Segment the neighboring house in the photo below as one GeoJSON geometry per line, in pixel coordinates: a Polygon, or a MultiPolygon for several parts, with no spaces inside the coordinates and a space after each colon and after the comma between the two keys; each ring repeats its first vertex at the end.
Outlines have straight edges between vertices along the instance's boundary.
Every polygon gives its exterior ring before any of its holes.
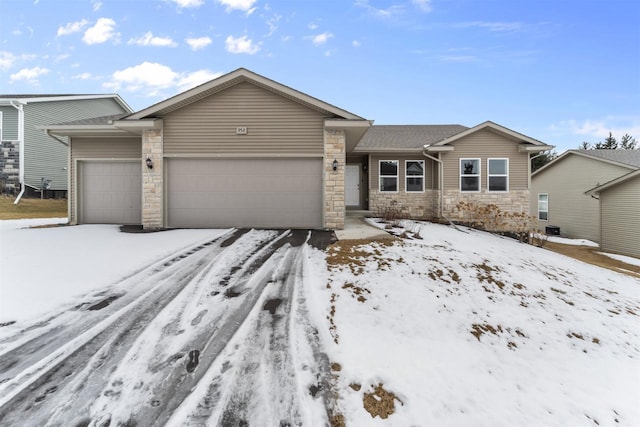
{"type": "Polygon", "coordinates": [[[599,198],[600,226],[600,249],[604,251],[623,254],[640,258],[640,168],[639,168],[590,190],[585,194],[599,198]]]}
{"type": "Polygon", "coordinates": [[[553,161],[533,173],[532,178],[531,214],[536,216],[538,228],[543,231],[549,226],[558,226],[563,237],[586,239],[600,243],[600,210],[598,199],[584,194],[589,190],[640,168],[640,150],[569,150],[553,161]]]}
{"type": "Polygon", "coordinates": [[[0,164],[0,192],[16,193],[27,188],[39,191],[43,186],[58,196],[66,196],[68,176],[67,166],[68,162],[68,148],[62,144],[52,144],[53,139],[44,132],[40,127],[48,124],[112,114],[133,112],[130,108],[118,95],[112,94],[102,95],[0,95],[0,139],[1,143],[0,164]]]}
{"type": "Polygon", "coordinates": [[[126,117],[105,117],[46,126],[50,133],[70,138],[70,223],[122,223],[142,224],[144,228],[204,227],[343,228],[346,208],[375,209],[394,200],[407,205],[414,217],[428,217],[441,214],[452,215],[457,201],[468,200],[498,204],[510,211],[528,212],[529,153],[552,148],[540,142],[490,122],[469,129],[462,126],[372,126],[370,121],[245,69],[239,69],[126,117]]]}

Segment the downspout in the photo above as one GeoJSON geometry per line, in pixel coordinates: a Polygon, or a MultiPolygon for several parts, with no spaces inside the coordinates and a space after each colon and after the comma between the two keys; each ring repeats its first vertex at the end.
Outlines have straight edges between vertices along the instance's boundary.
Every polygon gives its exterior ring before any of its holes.
{"type": "Polygon", "coordinates": [[[452,220],[444,216],[443,211],[443,165],[442,161],[439,157],[437,158],[430,155],[425,152],[425,148],[423,148],[422,154],[426,157],[438,163],[438,170],[439,174],[438,180],[439,180],[438,184],[439,194],[439,216],[446,220],[452,226],[460,231],[462,231],[454,224],[452,220]]]}
{"type": "Polygon", "coordinates": [[[18,110],[18,129],[19,151],[19,179],[21,190],[14,202],[17,205],[27,189],[24,182],[24,167],[25,169],[24,160],[24,112],[23,108],[24,104],[10,100],[10,105],[18,110]]]}

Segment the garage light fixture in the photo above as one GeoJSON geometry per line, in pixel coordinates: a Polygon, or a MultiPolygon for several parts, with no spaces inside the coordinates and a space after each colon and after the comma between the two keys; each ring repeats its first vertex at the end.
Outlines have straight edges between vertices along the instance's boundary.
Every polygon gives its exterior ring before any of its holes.
{"type": "Polygon", "coordinates": [[[332,165],[333,171],[336,171],[338,167],[338,161],[335,159],[334,158],[332,165]]]}
{"type": "Polygon", "coordinates": [[[149,157],[147,157],[146,161],[146,165],[148,169],[153,169],[153,162],[151,158],[149,157]]]}

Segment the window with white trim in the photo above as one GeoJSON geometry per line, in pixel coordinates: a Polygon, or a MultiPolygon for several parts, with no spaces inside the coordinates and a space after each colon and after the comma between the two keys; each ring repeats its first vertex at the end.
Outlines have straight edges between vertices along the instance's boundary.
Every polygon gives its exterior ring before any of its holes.
{"type": "Polygon", "coordinates": [[[490,192],[508,192],[509,170],[509,163],[507,158],[488,158],[488,182],[487,187],[490,192]]]}
{"type": "Polygon", "coordinates": [[[405,160],[405,192],[424,192],[424,160],[405,160]]]}
{"type": "Polygon", "coordinates": [[[398,192],[398,160],[379,160],[379,188],[380,192],[398,192]]]}
{"type": "Polygon", "coordinates": [[[538,220],[545,221],[549,220],[548,219],[549,198],[547,193],[539,193],[538,196],[538,220]]]}
{"type": "Polygon", "coordinates": [[[460,192],[480,192],[480,158],[460,158],[460,192]]]}

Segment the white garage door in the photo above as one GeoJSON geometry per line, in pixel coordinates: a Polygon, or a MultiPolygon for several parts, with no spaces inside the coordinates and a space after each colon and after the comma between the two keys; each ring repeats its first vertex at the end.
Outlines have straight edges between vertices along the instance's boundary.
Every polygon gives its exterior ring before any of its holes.
{"type": "Polygon", "coordinates": [[[106,161],[104,162],[80,162],[80,198],[79,202],[80,222],[85,223],[118,224],[141,224],[141,162],[128,162],[106,161]]]}
{"type": "Polygon", "coordinates": [[[167,218],[169,227],[207,228],[247,227],[270,228],[320,228],[322,224],[322,159],[171,159],[166,162],[167,168],[167,218]]]}

